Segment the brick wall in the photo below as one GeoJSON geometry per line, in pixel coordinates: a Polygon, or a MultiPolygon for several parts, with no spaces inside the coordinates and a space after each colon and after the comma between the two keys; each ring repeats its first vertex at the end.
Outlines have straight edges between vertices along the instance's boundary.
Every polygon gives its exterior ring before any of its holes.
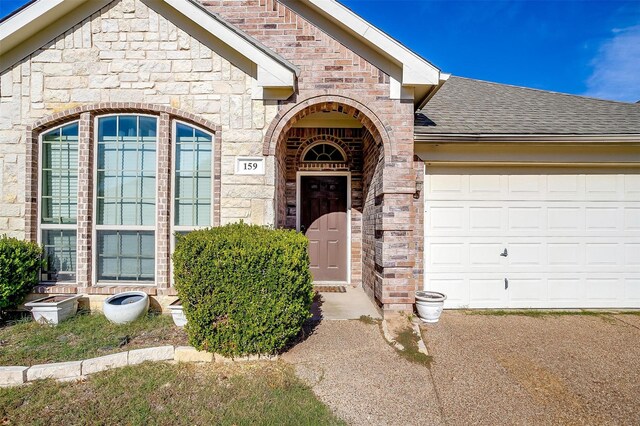
{"type": "MultiPolygon", "coordinates": [[[[419,247],[416,238],[421,238],[414,197],[416,190],[416,174],[413,163],[413,103],[390,99],[389,77],[367,61],[284,5],[274,0],[199,0],[203,5],[238,27],[287,59],[300,68],[298,91],[291,99],[279,103],[279,113],[275,121],[299,120],[304,115],[326,107],[332,110],[335,106],[322,106],[318,98],[335,95],[346,99],[344,112],[364,121],[376,121],[376,126],[367,128],[376,144],[384,143],[380,148],[384,156],[371,152],[370,158],[364,153],[364,170],[369,165],[371,180],[363,196],[372,202],[363,206],[362,274],[364,286],[387,309],[410,309],[417,281],[416,252],[419,247]],[[367,107],[354,111],[349,106],[355,104],[367,107]],[[304,110],[298,106],[310,105],[304,110]]],[[[286,194],[292,185],[287,186],[286,171],[290,166],[286,152],[288,125],[272,124],[274,134],[267,133],[265,154],[275,155],[278,171],[276,191],[279,224],[286,224],[287,209],[286,194]]]]}

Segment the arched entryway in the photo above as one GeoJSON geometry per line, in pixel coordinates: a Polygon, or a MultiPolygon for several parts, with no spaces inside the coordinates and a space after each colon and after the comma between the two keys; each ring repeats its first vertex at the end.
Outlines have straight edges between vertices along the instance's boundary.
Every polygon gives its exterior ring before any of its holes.
{"type": "Polygon", "coordinates": [[[376,272],[376,263],[383,263],[376,256],[376,220],[381,214],[382,179],[386,156],[391,149],[388,130],[370,109],[350,99],[339,97],[319,97],[299,104],[277,118],[271,127],[265,141],[265,154],[275,156],[276,170],[276,226],[303,231],[310,239],[310,255],[314,280],[319,283],[346,283],[362,287],[373,298],[379,301],[382,293],[383,276],[376,272]]]}

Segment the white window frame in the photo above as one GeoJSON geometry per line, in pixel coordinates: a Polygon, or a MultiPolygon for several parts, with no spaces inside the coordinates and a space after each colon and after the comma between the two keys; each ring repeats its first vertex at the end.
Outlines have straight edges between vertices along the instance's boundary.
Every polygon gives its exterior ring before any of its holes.
{"type": "MultiPolygon", "coordinates": [[[[39,245],[43,245],[42,236],[42,231],[47,230],[76,230],[76,280],[62,280],[56,281],[46,280],[42,280],[43,275],[41,270],[39,275],[41,284],[71,284],[77,282],[77,246],[78,248],[77,239],[78,232],[77,213],[76,211],[76,224],[42,224],[42,186],[43,146],[43,136],[50,133],[75,123],[80,124],[80,120],[74,120],[43,130],[38,136],[38,163],[37,214],[37,233],[36,240],[39,245]]],[[[76,198],[81,184],[78,180],[78,186],[76,190],[76,198]]],[[[78,130],[78,151],[80,143],[80,133],[78,130]]],[[[78,154],[78,159],[77,170],[79,171],[80,156],[78,154]]]]}
{"type": "Polygon", "coordinates": [[[94,117],[94,126],[93,139],[91,142],[93,150],[93,165],[92,170],[93,186],[92,209],[93,213],[92,224],[92,281],[96,287],[105,286],[125,286],[148,287],[156,287],[157,274],[158,270],[158,250],[157,239],[158,233],[157,229],[158,205],[159,194],[158,179],[159,170],[158,166],[159,162],[158,150],[160,133],[160,115],[138,113],[134,111],[132,112],[121,112],[98,115],[94,117]],[[98,123],[99,119],[111,117],[114,116],[130,116],[151,117],[156,119],[156,133],[155,194],[154,225],[97,225],[97,195],[98,136],[99,128],[98,123]],[[133,281],[98,281],[98,266],[97,237],[98,231],[112,231],[110,230],[125,231],[137,231],[146,232],[150,231],[154,232],[154,238],[156,242],[154,250],[154,280],[149,282],[133,281]]]}
{"type": "MultiPolygon", "coordinates": [[[[214,209],[215,201],[214,197],[215,191],[215,157],[217,154],[215,151],[215,133],[194,125],[188,122],[174,119],[172,123],[171,154],[171,188],[170,195],[171,199],[170,204],[170,255],[173,254],[175,247],[175,232],[181,232],[198,230],[210,228],[214,226],[214,209]],[[176,139],[177,135],[177,125],[180,124],[196,129],[211,136],[211,189],[210,222],[209,226],[195,226],[175,225],[176,213],[175,209],[176,207],[176,171],[177,143],[176,139]]],[[[173,280],[173,262],[171,262],[171,280],[173,280]]]]}
{"type": "Polygon", "coordinates": [[[342,147],[336,143],[332,141],[328,140],[320,140],[311,144],[304,149],[300,157],[300,163],[312,164],[325,163],[329,163],[344,164],[348,163],[348,157],[342,147]],[[343,157],[343,160],[339,161],[331,161],[329,160],[325,161],[319,160],[305,161],[305,158],[309,151],[320,145],[327,145],[331,146],[339,151],[343,157]]]}
{"type": "Polygon", "coordinates": [[[174,119],[171,124],[172,128],[171,149],[171,168],[170,212],[169,216],[170,220],[170,263],[170,274],[169,281],[173,287],[174,281],[174,269],[172,257],[175,249],[176,237],[175,232],[191,231],[210,228],[214,226],[214,206],[216,201],[214,197],[215,193],[215,157],[217,154],[215,150],[215,133],[181,120],[174,119]],[[178,123],[197,129],[211,136],[211,153],[211,214],[209,226],[191,226],[175,225],[176,214],[175,209],[176,183],[176,156],[177,145],[176,140],[178,123]]]}

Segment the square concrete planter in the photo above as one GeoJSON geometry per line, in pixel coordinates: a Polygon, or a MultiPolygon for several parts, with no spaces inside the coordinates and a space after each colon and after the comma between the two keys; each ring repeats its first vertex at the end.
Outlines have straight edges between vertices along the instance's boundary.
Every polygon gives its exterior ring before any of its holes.
{"type": "Polygon", "coordinates": [[[179,327],[183,327],[187,324],[187,319],[184,313],[182,305],[180,299],[179,299],[174,302],[168,307],[172,315],[173,320],[175,325],[179,327]]]}
{"type": "Polygon", "coordinates": [[[50,296],[30,302],[24,305],[30,309],[33,317],[35,321],[44,324],[55,325],[76,314],[78,306],[78,300],[81,295],[62,295],[50,296]]]}

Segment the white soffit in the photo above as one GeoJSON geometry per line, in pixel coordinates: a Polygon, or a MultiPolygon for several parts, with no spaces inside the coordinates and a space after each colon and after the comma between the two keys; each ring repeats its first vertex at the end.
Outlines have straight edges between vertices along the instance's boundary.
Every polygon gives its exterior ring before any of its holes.
{"type": "MultiPolygon", "coordinates": [[[[255,64],[255,90],[254,98],[271,97],[288,97],[293,92],[298,71],[293,65],[253,39],[237,30],[192,0],[153,0],[164,3],[255,64]]],[[[63,20],[67,27],[63,32],[107,4],[112,0],[38,0],[0,24],[0,71],[20,60],[51,40],[41,40],[45,29],[63,20]],[[26,48],[29,52],[22,52],[22,58],[17,55],[7,55],[15,48],[26,48]],[[24,43],[30,39],[36,39],[41,44],[24,43]],[[67,22],[71,19],[76,19],[72,22],[67,22]]]]}
{"type": "MultiPolygon", "coordinates": [[[[401,86],[408,95],[412,92],[411,88],[417,88],[416,93],[425,90],[419,86],[436,86],[441,84],[442,80],[439,69],[404,46],[382,31],[378,29],[335,0],[301,0],[337,24],[383,55],[388,57],[402,68],[400,81],[396,81],[396,87],[394,91],[399,91],[401,86]]],[[[380,67],[384,71],[384,67],[379,64],[373,64],[380,67]]],[[[393,79],[397,79],[394,75],[390,74],[393,79]]]]}

